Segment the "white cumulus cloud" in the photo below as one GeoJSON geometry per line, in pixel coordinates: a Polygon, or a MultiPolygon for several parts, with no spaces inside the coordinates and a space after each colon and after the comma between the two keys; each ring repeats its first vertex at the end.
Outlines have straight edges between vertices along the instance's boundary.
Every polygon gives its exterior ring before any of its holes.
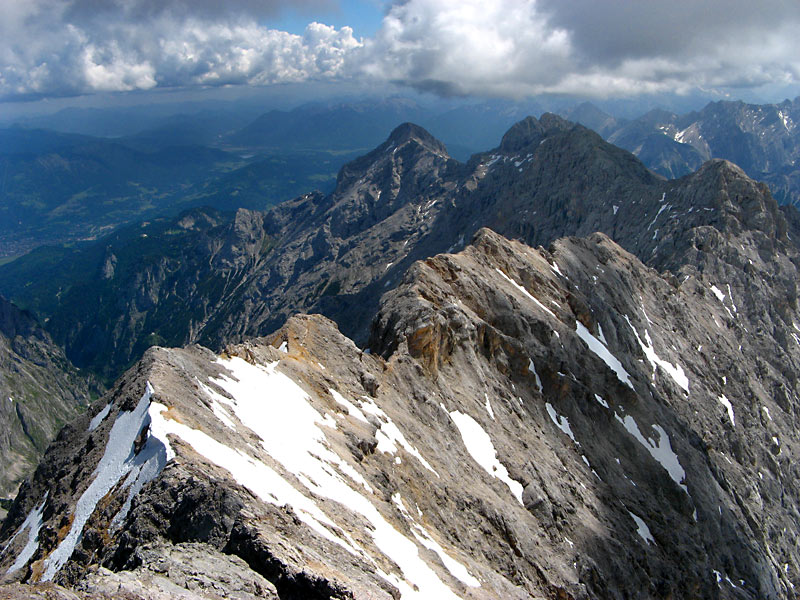
{"type": "Polygon", "coordinates": [[[127,91],[161,87],[214,86],[232,84],[262,85],[275,83],[336,79],[341,77],[347,55],[362,45],[349,27],[335,28],[315,22],[309,23],[302,36],[272,29],[256,21],[256,15],[243,9],[259,6],[262,13],[270,3],[241,0],[224,11],[217,2],[160,2],[141,0],[135,2],[38,0],[20,3],[15,0],[0,0],[0,98],[9,99],[31,97],[75,95],[100,91],[127,91]]]}
{"type": "Polygon", "coordinates": [[[269,18],[290,6],[313,14],[314,8],[329,7],[336,0],[230,0],[0,0],[0,100],[170,87],[253,85],[310,81],[394,82],[443,94],[520,97],[545,93],[611,96],[800,83],[800,3],[795,0],[768,0],[759,4],[743,0],[600,2],[593,0],[398,0],[390,4],[374,37],[358,40],[349,27],[336,28],[312,21],[301,36],[268,27],[269,18]]]}

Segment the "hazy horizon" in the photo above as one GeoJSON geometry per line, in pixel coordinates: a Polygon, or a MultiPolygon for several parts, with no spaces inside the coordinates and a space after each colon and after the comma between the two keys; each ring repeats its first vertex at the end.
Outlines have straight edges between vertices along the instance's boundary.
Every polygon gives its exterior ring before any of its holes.
{"type": "Polygon", "coordinates": [[[221,5],[213,1],[155,0],[34,0],[24,3],[0,0],[0,121],[6,123],[29,115],[55,112],[67,107],[107,107],[217,101],[262,101],[271,108],[289,108],[314,100],[400,95],[431,102],[532,101],[547,103],[591,101],[612,114],[608,107],[627,107],[628,112],[656,107],[679,111],[696,109],[713,100],[742,100],[753,103],[775,103],[800,96],[800,43],[796,35],[800,21],[800,3],[774,0],[766,5],[743,2],[599,3],[583,0],[565,3],[554,0],[495,0],[491,2],[439,0],[238,0],[221,5]]]}

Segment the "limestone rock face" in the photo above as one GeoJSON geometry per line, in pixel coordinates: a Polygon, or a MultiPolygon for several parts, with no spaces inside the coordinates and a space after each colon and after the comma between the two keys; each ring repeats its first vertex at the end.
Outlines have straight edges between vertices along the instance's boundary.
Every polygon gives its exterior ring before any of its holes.
{"type": "Polygon", "coordinates": [[[0,532],[0,570],[8,580],[60,584],[66,593],[103,595],[119,588],[135,597],[171,597],[394,598],[791,598],[798,583],[798,491],[796,417],[800,314],[792,294],[796,256],[786,232],[793,226],[768,204],[725,204],[747,194],[750,184],[724,163],[675,190],[676,203],[714,175],[726,183],[716,206],[719,222],[678,235],[672,271],[656,271],[602,233],[564,239],[538,250],[481,228],[464,250],[415,262],[397,287],[384,295],[365,351],[341,334],[333,322],[319,315],[291,317],[276,333],[213,352],[199,346],[150,350],[110,391],[57,437],[29,484],[24,485],[0,532]]]}

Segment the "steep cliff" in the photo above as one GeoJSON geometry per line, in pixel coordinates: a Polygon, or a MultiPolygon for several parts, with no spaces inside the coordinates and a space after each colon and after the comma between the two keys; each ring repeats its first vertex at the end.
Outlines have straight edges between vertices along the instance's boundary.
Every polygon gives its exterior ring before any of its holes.
{"type": "Polygon", "coordinates": [[[21,481],[33,471],[50,442],[58,431],[89,404],[89,381],[78,373],[48,335],[32,317],[0,296],[0,465],[0,497],[7,498],[14,495],[21,481]]]}

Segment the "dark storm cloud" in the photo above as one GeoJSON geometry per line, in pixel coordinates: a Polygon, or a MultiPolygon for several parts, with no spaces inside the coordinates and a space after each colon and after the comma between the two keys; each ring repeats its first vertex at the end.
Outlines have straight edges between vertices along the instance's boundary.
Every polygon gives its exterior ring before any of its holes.
{"type": "Polygon", "coordinates": [[[561,27],[571,32],[573,48],[585,61],[603,65],[615,65],[627,60],[656,57],[671,58],[691,58],[710,53],[734,43],[750,44],[775,34],[783,36],[788,28],[796,31],[800,20],[800,4],[795,0],[772,0],[768,2],[756,2],[739,0],[711,1],[686,0],[654,1],[541,0],[538,7],[554,27],[561,27]]]}
{"type": "Polygon", "coordinates": [[[273,17],[289,10],[311,15],[315,10],[328,9],[336,4],[334,0],[297,0],[290,2],[282,0],[94,0],[73,0],[68,3],[63,15],[68,22],[84,22],[123,16],[132,20],[143,21],[168,15],[173,18],[193,18],[203,20],[211,20],[235,16],[243,16],[258,19],[273,17]]]}
{"type": "Polygon", "coordinates": [[[439,0],[408,0],[392,7],[372,45],[370,70],[375,73],[390,72],[394,78],[422,88],[431,80],[471,93],[515,96],[550,93],[608,96],[669,92],[793,83],[800,81],[800,3],[795,0],[772,0],[756,3],[739,0],[672,1],[612,0],[495,0],[491,2],[439,0]]]}

